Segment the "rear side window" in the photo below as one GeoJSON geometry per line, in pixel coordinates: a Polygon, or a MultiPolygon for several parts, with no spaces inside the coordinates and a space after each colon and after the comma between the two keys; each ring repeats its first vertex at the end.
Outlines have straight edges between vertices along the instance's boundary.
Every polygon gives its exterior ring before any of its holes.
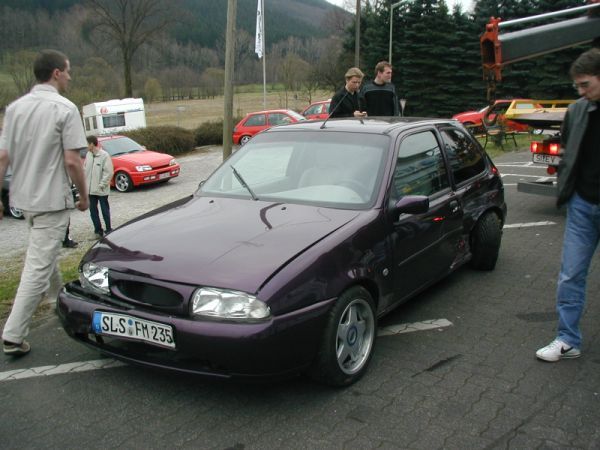
{"type": "Polygon", "coordinates": [[[443,129],[441,133],[446,147],[446,151],[451,170],[453,174],[455,182],[457,185],[469,179],[478,175],[484,171],[486,166],[483,155],[471,138],[463,132],[457,129],[443,129]]]}
{"type": "Polygon", "coordinates": [[[399,198],[405,195],[424,195],[429,196],[449,186],[448,176],[442,154],[435,135],[430,131],[411,134],[402,140],[399,151],[394,172],[393,189],[393,198],[399,198]]]}
{"type": "Polygon", "coordinates": [[[265,114],[258,114],[249,117],[244,125],[247,126],[261,126],[266,125],[266,118],[265,114]]]}

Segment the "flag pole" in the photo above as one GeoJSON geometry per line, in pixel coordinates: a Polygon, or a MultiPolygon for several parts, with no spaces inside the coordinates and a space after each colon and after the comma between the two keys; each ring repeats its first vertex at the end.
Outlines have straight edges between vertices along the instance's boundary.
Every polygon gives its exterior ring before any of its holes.
{"type": "Polygon", "coordinates": [[[263,51],[262,65],[263,73],[263,109],[267,110],[266,109],[266,52],[265,28],[264,13],[264,0],[260,0],[262,3],[262,19],[263,41],[262,39],[263,51]]]}
{"type": "Polygon", "coordinates": [[[259,58],[262,59],[263,79],[263,109],[266,109],[266,63],[264,29],[264,0],[257,0],[257,13],[256,30],[255,47],[255,51],[259,58]]]}

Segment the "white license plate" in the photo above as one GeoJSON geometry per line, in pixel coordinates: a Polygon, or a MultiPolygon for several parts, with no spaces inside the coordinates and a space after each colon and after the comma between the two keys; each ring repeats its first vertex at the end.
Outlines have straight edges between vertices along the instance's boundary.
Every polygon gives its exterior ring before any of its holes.
{"type": "Polygon", "coordinates": [[[533,154],[533,162],[535,163],[539,163],[551,165],[558,166],[558,165],[560,161],[560,156],[554,156],[543,154],[533,154]]]}
{"type": "Polygon", "coordinates": [[[170,172],[166,172],[164,173],[160,173],[158,177],[160,178],[158,179],[162,179],[169,178],[171,176],[170,172]]]}
{"type": "Polygon", "coordinates": [[[153,344],[159,346],[175,349],[175,344],[173,334],[173,329],[170,325],[166,325],[159,323],[142,319],[127,315],[96,311],[93,314],[92,326],[94,334],[129,338],[153,344]]]}

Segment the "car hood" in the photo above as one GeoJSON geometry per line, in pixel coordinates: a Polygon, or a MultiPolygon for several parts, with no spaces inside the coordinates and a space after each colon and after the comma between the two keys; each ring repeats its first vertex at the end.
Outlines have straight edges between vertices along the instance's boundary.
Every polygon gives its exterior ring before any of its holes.
{"type": "Polygon", "coordinates": [[[156,152],[148,150],[143,151],[131,153],[115,156],[114,158],[120,161],[127,162],[138,165],[139,164],[147,164],[153,166],[161,166],[168,165],[170,161],[173,157],[167,154],[156,152]]]}
{"type": "Polygon", "coordinates": [[[454,119],[464,116],[472,115],[476,114],[480,114],[479,113],[478,111],[465,111],[467,112],[463,112],[456,114],[453,116],[451,117],[454,119]]]}
{"type": "Polygon", "coordinates": [[[361,212],[311,206],[225,198],[193,197],[160,211],[150,213],[110,233],[88,253],[85,260],[91,260],[118,271],[165,281],[234,289],[255,294],[268,278],[301,252],[357,217],[361,212]]]}

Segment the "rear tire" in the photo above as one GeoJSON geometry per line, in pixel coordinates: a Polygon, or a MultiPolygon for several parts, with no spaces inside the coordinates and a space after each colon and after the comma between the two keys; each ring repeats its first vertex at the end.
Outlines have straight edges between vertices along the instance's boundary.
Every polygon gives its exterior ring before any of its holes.
{"type": "Polygon", "coordinates": [[[13,218],[20,220],[24,220],[24,216],[23,211],[17,208],[11,206],[10,205],[8,209],[10,214],[13,218]]]}
{"type": "Polygon", "coordinates": [[[376,319],[374,303],[368,291],[361,287],[357,286],[349,289],[342,294],[330,311],[319,352],[310,370],[310,376],[317,381],[334,386],[347,386],[359,380],[365,373],[373,353],[376,335],[376,319]]]}
{"type": "Polygon", "coordinates": [[[479,220],[471,233],[470,242],[472,257],[470,264],[474,269],[481,270],[494,270],[498,257],[501,242],[502,232],[501,224],[500,220],[496,214],[490,212],[483,215],[479,220]]]}
{"type": "Polygon", "coordinates": [[[115,188],[120,192],[126,192],[130,191],[133,187],[133,183],[130,177],[127,173],[120,171],[115,174],[115,182],[114,180],[115,188]]]}
{"type": "Polygon", "coordinates": [[[9,215],[13,218],[20,220],[24,220],[24,216],[22,210],[12,207],[9,203],[9,199],[7,191],[3,191],[1,200],[4,207],[4,214],[9,215]]]}
{"type": "Polygon", "coordinates": [[[240,138],[240,145],[244,145],[252,138],[249,136],[245,135],[240,138]]]}

